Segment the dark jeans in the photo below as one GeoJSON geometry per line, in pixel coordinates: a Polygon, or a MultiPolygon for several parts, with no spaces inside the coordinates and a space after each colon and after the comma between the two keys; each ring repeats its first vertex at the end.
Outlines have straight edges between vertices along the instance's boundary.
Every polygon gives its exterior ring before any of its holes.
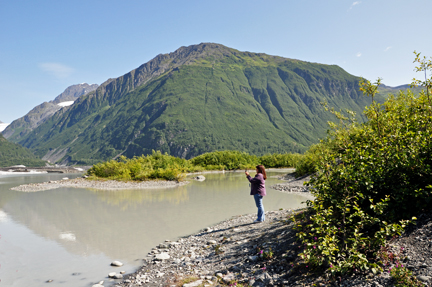
{"type": "Polygon", "coordinates": [[[264,221],[265,219],[265,214],[264,210],[263,201],[262,203],[263,196],[259,195],[260,194],[255,194],[254,197],[256,205],[258,209],[257,218],[258,221],[264,221]]]}

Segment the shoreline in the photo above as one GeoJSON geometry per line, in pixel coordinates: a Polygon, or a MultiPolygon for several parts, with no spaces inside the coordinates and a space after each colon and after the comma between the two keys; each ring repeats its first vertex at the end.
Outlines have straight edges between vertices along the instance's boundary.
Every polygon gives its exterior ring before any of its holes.
{"type": "MultiPolygon", "coordinates": [[[[211,286],[234,286],[242,283],[244,287],[288,286],[301,287],[331,286],[372,287],[394,286],[394,281],[387,271],[375,274],[371,271],[333,278],[324,274],[318,274],[308,269],[298,255],[302,252],[303,246],[298,243],[290,216],[305,209],[289,210],[266,211],[266,220],[261,223],[252,223],[257,214],[248,214],[236,216],[188,236],[181,237],[174,241],[166,240],[153,248],[144,260],[142,265],[135,272],[123,275],[117,274],[118,279],[108,279],[106,286],[122,287],[155,286],[188,287],[211,286]]],[[[398,250],[404,250],[400,256],[405,256],[404,263],[412,271],[414,276],[427,286],[432,282],[432,261],[431,236],[427,235],[432,227],[432,212],[422,215],[417,225],[408,230],[398,238],[389,241],[390,248],[397,254],[398,250]]],[[[102,281],[92,287],[102,287],[102,281]]],[[[395,267],[394,263],[386,267],[395,267]]]]}
{"type": "MultiPolygon", "coordinates": [[[[116,190],[139,189],[144,189],[165,188],[182,186],[190,183],[190,180],[198,180],[195,178],[190,178],[184,181],[151,180],[145,181],[123,181],[103,179],[94,179],[77,178],[75,179],[64,179],[56,181],[52,181],[39,183],[25,184],[11,188],[11,190],[25,192],[35,192],[54,189],[62,187],[82,188],[86,188],[102,190],[116,190]]],[[[234,172],[245,172],[242,170],[237,170],[227,171],[221,170],[223,171],[206,171],[186,174],[187,176],[216,173],[234,172]]],[[[296,169],[288,168],[284,168],[278,169],[274,168],[270,168],[269,171],[280,170],[293,171],[296,169]]]]}
{"type": "MultiPolygon", "coordinates": [[[[394,286],[394,281],[387,271],[375,274],[371,271],[333,278],[327,274],[317,274],[308,269],[298,255],[302,252],[303,246],[297,241],[296,232],[292,229],[293,223],[288,217],[304,209],[290,210],[281,209],[276,211],[266,211],[266,221],[259,223],[252,223],[257,214],[238,215],[193,234],[179,238],[175,241],[167,240],[154,247],[144,260],[142,266],[132,273],[123,275],[117,279],[109,279],[108,286],[123,287],[152,286],[190,287],[207,286],[234,286],[242,283],[244,287],[287,286],[336,286],[373,287],[394,286]]],[[[404,263],[425,286],[431,286],[432,278],[432,212],[420,215],[416,226],[410,228],[398,238],[389,241],[389,245],[396,255],[399,250],[404,250],[400,257],[405,256],[404,263]]],[[[293,178],[291,173],[283,177],[287,182],[279,185],[287,186],[280,192],[301,194],[307,197],[312,194],[308,192],[289,191],[300,186],[309,177],[293,178]]],[[[396,263],[390,263],[387,268],[394,267],[396,263]]],[[[93,287],[103,287],[101,283],[93,287]]]]}
{"type": "Polygon", "coordinates": [[[189,183],[189,181],[175,182],[177,181],[165,181],[161,180],[147,181],[134,182],[130,181],[125,182],[121,181],[109,180],[90,180],[83,178],[77,178],[75,179],[64,179],[56,181],[52,181],[40,183],[36,183],[26,184],[11,188],[11,190],[25,192],[35,192],[54,189],[62,187],[83,188],[103,190],[116,190],[139,189],[144,189],[167,188],[180,186],[185,185],[189,183]]]}
{"type": "Polygon", "coordinates": [[[115,286],[127,287],[144,286],[183,286],[187,287],[200,286],[217,286],[219,280],[227,284],[234,280],[239,283],[252,285],[261,283],[266,284],[261,286],[277,286],[268,284],[283,284],[282,276],[269,276],[270,270],[278,270],[281,266],[276,259],[283,258],[291,258],[290,255],[281,253],[282,250],[286,250],[293,241],[294,234],[290,227],[293,223],[288,223],[288,217],[292,214],[293,210],[266,211],[266,220],[261,223],[253,223],[257,214],[248,214],[235,216],[210,227],[207,227],[196,233],[182,237],[175,241],[166,240],[153,248],[144,260],[142,266],[132,273],[124,275],[120,280],[108,281],[115,286]],[[271,249],[275,254],[272,259],[266,260],[260,257],[258,248],[267,252],[271,249]],[[193,281],[177,285],[183,281],[193,281]]]}

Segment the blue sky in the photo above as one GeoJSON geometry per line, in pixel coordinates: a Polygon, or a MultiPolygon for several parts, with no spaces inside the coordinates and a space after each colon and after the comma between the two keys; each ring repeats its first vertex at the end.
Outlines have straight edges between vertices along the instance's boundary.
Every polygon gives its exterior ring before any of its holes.
{"type": "Polygon", "coordinates": [[[169,53],[180,47],[205,42],[214,42],[243,51],[259,52],[307,61],[338,65],[351,74],[373,80],[380,76],[386,85],[394,86],[410,83],[412,78],[424,76],[414,72],[413,51],[416,50],[427,56],[432,56],[432,39],[430,32],[432,0],[365,0],[359,1],[337,0],[247,1],[239,0],[219,1],[171,0],[146,1],[142,0],[116,1],[107,0],[99,1],[0,0],[0,121],[10,122],[24,115],[36,105],[53,99],[71,85],[85,82],[100,84],[109,78],[118,77],[136,68],[161,53],[169,53]]]}

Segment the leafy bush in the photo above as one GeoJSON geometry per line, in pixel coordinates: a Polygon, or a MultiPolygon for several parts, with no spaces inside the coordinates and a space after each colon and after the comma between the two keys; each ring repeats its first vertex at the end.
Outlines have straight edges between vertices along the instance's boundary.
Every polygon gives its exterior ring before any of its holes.
{"type": "Polygon", "coordinates": [[[259,164],[258,158],[254,155],[251,155],[247,153],[238,151],[214,151],[216,152],[205,153],[189,160],[191,164],[195,166],[210,167],[210,169],[216,169],[220,170],[224,169],[227,170],[250,169],[255,169],[255,166],[259,164]]]}
{"type": "Polygon", "coordinates": [[[359,270],[371,270],[375,272],[383,269],[375,261],[378,250],[390,237],[400,234],[407,223],[422,210],[427,208],[431,205],[432,177],[432,106],[429,94],[430,80],[421,83],[428,88],[417,97],[409,91],[395,96],[390,96],[383,105],[374,101],[380,79],[374,86],[368,81],[361,81],[361,90],[367,95],[372,97],[373,103],[363,112],[369,121],[362,124],[336,113],[340,120],[340,124],[334,124],[325,144],[331,152],[319,152],[317,172],[310,182],[316,199],[308,202],[309,210],[294,217],[298,237],[305,246],[301,256],[307,264],[326,269],[332,273],[344,273],[359,270]]]}
{"type": "Polygon", "coordinates": [[[303,159],[303,155],[295,153],[286,153],[282,154],[267,154],[260,157],[259,158],[259,162],[267,168],[275,168],[290,167],[294,167],[298,165],[302,160],[303,159]]]}
{"type": "Polygon", "coordinates": [[[403,264],[399,263],[397,263],[397,265],[389,270],[390,275],[392,276],[395,282],[395,287],[419,287],[426,286],[421,282],[417,279],[418,278],[412,276],[412,272],[408,268],[403,266],[403,264]]]}
{"type": "Polygon", "coordinates": [[[243,152],[235,151],[217,151],[203,154],[189,160],[184,159],[153,151],[151,155],[136,157],[129,159],[123,156],[117,160],[113,160],[102,163],[95,164],[88,172],[88,174],[96,177],[120,180],[137,180],[141,181],[151,179],[182,180],[186,173],[208,170],[227,170],[250,169],[255,169],[256,165],[263,164],[266,168],[293,167],[300,164],[305,157],[304,155],[296,154],[270,154],[260,157],[243,152]]]}
{"type": "Polygon", "coordinates": [[[142,181],[152,179],[181,180],[186,172],[196,169],[187,160],[164,154],[159,151],[153,151],[151,155],[136,157],[129,159],[123,156],[118,161],[114,160],[94,165],[88,172],[88,174],[93,176],[118,180],[137,180],[142,181]]]}
{"type": "Polygon", "coordinates": [[[329,146],[323,142],[318,144],[312,145],[305,153],[305,154],[300,156],[294,166],[296,169],[296,176],[300,176],[308,174],[314,174],[318,169],[318,165],[322,157],[328,155],[331,151],[329,146]]]}

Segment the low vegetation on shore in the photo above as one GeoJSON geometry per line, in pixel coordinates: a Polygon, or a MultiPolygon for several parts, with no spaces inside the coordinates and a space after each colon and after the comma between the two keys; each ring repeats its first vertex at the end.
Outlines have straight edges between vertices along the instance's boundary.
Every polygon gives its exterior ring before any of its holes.
{"type": "Polygon", "coordinates": [[[259,157],[244,152],[236,151],[217,151],[203,154],[189,160],[184,159],[164,154],[159,151],[154,151],[151,155],[136,157],[129,159],[125,157],[120,157],[119,160],[114,160],[94,165],[88,172],[89,175],[96,178],[105,178],[119,180],[134,180],[139,181],[155,179],[175,180],[180,181],[185,177],[186,173],[214,170],[232,170],[247,169],[254,170],[256,165],[263,164],[268,168],[296,167],[304,172],[308,172],[310,168],[308,164],[304,164],[302,159],[308,156],[306,155],[288,153],[284,154],[270,154],[259,157]]]}
{"type": "MultiPolygon", "coordinates": [[[[346,117],[340,112],[332,111],[341,121],[337,124],[333,123],[329,136],[310,152],[317,171],[309,183],[315,196],[314,200],[309,201],[307,210],[293,217],[298,239],[304,247],[300,256],[308,270],[335,275],[360,272],[370,272],[377,273],[387,270],[395,279],[398,286],[418,286],[415,278],[409,278],[410,271],[395,257],[389,261],[384,247],[388,240],[400,235],[408,225],[414,221],[419,214],[430,209],[432,186],[432,117],[431,78],[425,77],[425,81],[414,81],[427,89],[416,95],[409,91],[390,96],[385,103],[381,104],[374,101],[380,81],[373,84],[365,80],[360,83],[362,92],[373,99],[373,104],[366,108],[364,114],[369,121],[359,124],[350,111],[346,117]]],[[[416,53],[416,61],[420,66],[416,69],[425,73],[432,69],[432,62],[416,53]]]]}

